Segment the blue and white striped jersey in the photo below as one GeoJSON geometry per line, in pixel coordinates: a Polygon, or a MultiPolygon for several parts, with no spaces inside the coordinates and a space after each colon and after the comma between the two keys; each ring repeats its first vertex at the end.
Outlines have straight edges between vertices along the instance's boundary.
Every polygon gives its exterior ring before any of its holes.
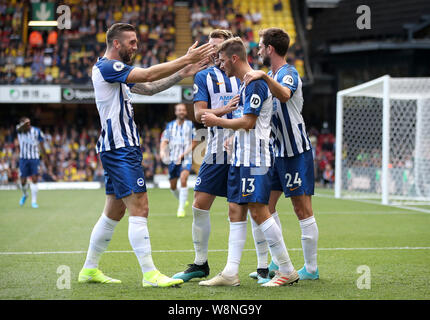
{"type": "Polygon", "coordinates": [[[19,154],[20,159],[40,159],[39,147],[39,143],[44,142],[44,136],[42,132],[39,128],[31,126],[28,132],[18,133],[18,138],[20,149],[20,156],[19,154]]]}
{"type": "MultiPolygon", "coordinates": [[[[168,141],[169,151],[169,158],[171,162],[176,162],[180,155],[184,153],[192,144],[193,139],[195,135],[195,128],[193,122],[189,120],[185,120],[183,124],[181,125],[178,124],[177,120],[173,120],[168,123],[165,130],[163,132],[161,139],[161,141],[168,141]]],[[[183,161],[184,164],[192,164],[192,151],[186,155],[183,161]]]]}
{"type": "MultiPolygon", "coordinates": [[[[200,101],[204,101],[208,103],[208,109],[216,109],[225,106],[234,96],[238,94],[240,84],[240,80],[235,77],[228,77],[224,72],[215,65],[197,73],[194,80],[194,102],[200,101]]],[[[226,130],[220,127],[209,127],[208,132],[206,153],[204,159],[205,163],[222,163],[226,155],[226,151],[224,147],[224,142],[231,132],[231,130],[226,130]]],[[[231,113],[223,116],[225,118],[232,118],[231,113]]]]}
{"type": "Polygon", "coordinates": [[[277,157],[292,157],[311,149],[311,144],[307,134],[305,124],[301,113],[303,108],[303,103],[302,82],[297,71],[293,65],[285,64],[273,75],[270,70],[268,75],[272,77],[283,86],[287,87],[291,90],[292,94],[291,98],[285,103],[281,103],[278,98],[273,97],[272,132],[274,155],[277,157]]]}
{"type": "Polygon", "coordinates": [[[272,149],[270,144],[271,124],[271,120],[273,107],[272,96],[267,84],[264,80],[259,79],[251,82],[246,87],[243,82],[239,92],[240,96],[239,107],[235,112],[239,111],[243,115],[250,114],[254,114],[258,116],[254,129],[246,131],[242,129],[235,131],[233,146],[233,154],[231,164],[235,166],[256,167],[271,167],[271,155],[272,149]]]}
{"type": "Polygon", "coordinates": [[[134,115],[133,108],[131,104],[131,93],[130,89],[133,85],[125,82],[130,72],[134,67],[129,66],[118,60],[110,60],[105,57],[98,59],[92,70],[92,80],[94,88],[96,103],[100,118],[101,124],[101,133],[96,146],[97,153],[130,146],[139,146],[139,136],[137,127],[134,121],[134,115]]]}

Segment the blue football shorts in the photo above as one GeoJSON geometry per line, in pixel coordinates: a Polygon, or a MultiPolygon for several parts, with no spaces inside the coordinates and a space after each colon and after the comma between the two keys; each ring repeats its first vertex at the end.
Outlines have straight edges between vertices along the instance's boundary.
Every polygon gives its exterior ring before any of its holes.
{"type": "Polygon", "coordinates": [[[194,191],[203,192],[213,195],[223,197],[227,197],[227,190],[228,174],[230,166],[229,164],[208,164],[205,162],[203,162],[199,170],[198,176],[195,184],[194,191]]]}
{"type": "Polygon", "coordinates": [[[186,164],[183,163],[181,164],[170,163],[168,167],[169,176],[169,180],[177,178],[179,178],[182,171],[185,170],[191,171],[191,169],[192,163],[186,164]]]}
{"type": "Polygon", "coordinates": [[[23,177],[27,177],[31,176],[38,175],[39,171],[40,160],[38,159],[24,159],[20,158],[19,160],[19,164],[20,176],[23,177]]]}
{"type": "Polygon", "coordinates": [[[145,192],[147,191],[142,163],[142,154],[139,147],[125,147],[114,150],[106,151],[100,153],[100,157],[105,173],[105,182],[106,194],[115,194],[116,198],[120,199],[134,193],[145,192]]]}
{"type": "Polygon", "coordinates": [[[314,166],[312,150],[309,150],[293,157],[276,157],[272,171],[272,182],[271,189],[285,192],[284,193],[285,197],[297,196],[305,194],[308,195],[313,195],[315,182],[314,173],[314,166]]]}
{"type": "Polygon", "coordinates": [[[239,204],[256,203],[268,204],[271,190],[271,176],[272,172],[269,167],[262,167],[258,168],[252,167],[247,167],[240,165],[242,166],[230,166],[227,191],[228,192],[227,201],[239,204]]]}

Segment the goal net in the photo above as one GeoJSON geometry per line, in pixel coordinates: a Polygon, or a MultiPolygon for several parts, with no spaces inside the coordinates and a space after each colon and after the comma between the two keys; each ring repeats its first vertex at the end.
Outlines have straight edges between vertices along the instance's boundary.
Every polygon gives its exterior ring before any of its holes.
{"type": "Polygon", "coordinates": [[[351,88],[337,92],[335,197],[368,198],[380,198],[383,204],[409,201],[415,204],[423,203],[430,204],[430,78],[392,78],[388,75],[351,88]]]}

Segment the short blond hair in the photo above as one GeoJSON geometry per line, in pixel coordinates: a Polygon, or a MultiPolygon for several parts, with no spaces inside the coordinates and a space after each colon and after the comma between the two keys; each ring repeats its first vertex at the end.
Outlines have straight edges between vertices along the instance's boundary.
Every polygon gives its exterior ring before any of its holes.
{"type": "Polygon", "coordinates": [[[214,38],[227,40],[228,39],[233,38],[233,35],[231,31],[223,29],[214,29],[209,35],[209,39],[213,39],[214,38]]]}
{"type": "Polygon", "coordinates": [[[245,46],[241,38],[239,37],[234,37],[223,42],[220,47],[218,52],[224,52],[230,59],[234,53],[236,55],[243,61],[247,61],[247,55],[245,46]]]}

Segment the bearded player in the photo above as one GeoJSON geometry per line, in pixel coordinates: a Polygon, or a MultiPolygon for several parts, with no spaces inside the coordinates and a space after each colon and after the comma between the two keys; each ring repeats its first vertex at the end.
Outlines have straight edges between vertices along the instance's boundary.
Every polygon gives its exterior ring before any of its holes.
{"type": "MultiPolygon", "coordinates": [[[[263,79],[268,85],[273,97],[274,113],[272,119],[272,134],[274,138],[275,165],[273,167],[273,181],[269,204],[271,214],[277,216],[276,205],[282,193],[290,198],[301,228],[301,239],[305,265],[298,272],[301,280],[315,280],[320,278],[317,263],[317,255],[318,229],[312,208],[311,197],[314,193],[314,172],[312,150],[312,146],[307,135],[305,124],[302,115],[303,103],[302,82],[295,67],[286,63],[286,56],[290,40],[288,35],[284,30],[277,28],[270,28],[261,31],[258,54],[271,69],[268,74],[261,71],[251,71],[245,77],[245,82],[249,83],[257,79],[263,79]]],[[[280,224],[278,217],[276,221],[280,224]]]]}
{"type": "Polygon", "coordinates": [[[118,283],[122,281],[105,276],[98,268],[99,261],[102,254],[106,249],[112,237],[115,227],[124,215],[126,208],[130,214],[128,233],[130,243],[137,258],[143,274],[142,287],[168,287],[178,285],[184,281],[177,279],[172,279],[160,273],[153,263],[147,221],[149,211],[145,180],[142,164],[142,156],[139,145],[139,137],[131,103],[131,93],[147,94],[147,83],[162,79],[178,72],[186,66],[203,60],[212,53],[212,49],[208,45],[197,48],[197,42],[192,46],[184,56],[172,61],[147,68],[140,68],[131,66],[137,50],[137,37],[135,27],[129,24],[118,23],[111,26],[107,32],[107,47],[104,57],[99,58],[92,71],[92,79],[94,87],[96,103],[101,123],[101,134],[95,149],[99,153],[105,172],[106,201],[103,212],[93,229],[85,263],[79,274],[79,282],[118,283]]]}

